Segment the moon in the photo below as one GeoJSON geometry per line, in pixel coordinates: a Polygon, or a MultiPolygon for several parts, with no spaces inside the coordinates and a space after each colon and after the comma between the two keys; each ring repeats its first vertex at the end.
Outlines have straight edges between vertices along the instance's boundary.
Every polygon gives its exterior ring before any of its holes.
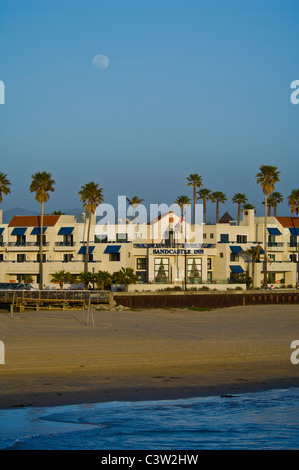
{"type": "Polygon", "coordinates": [[[97,54],[93,59],[93,64],[95,68],[102,70],[106,69],[109,65],[109,60],[107,56],[102,54],[97,54]]]}

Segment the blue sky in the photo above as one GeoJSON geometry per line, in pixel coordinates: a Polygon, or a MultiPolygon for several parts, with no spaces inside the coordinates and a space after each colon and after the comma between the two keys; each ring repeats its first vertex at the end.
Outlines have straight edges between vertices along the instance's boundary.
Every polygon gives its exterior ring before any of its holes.
{"type": "MultiPolygon", "coordinates": [[[[10,196],[5,197],[2,209],[17,207],[40,210],[29,190],[32,172],[50,171],[56,183],[56,190],[47,204],[47,211],[80,207],[78,192],[82,185],[90,181],[98,182],[103,188],[105,203],[116,204],[118,195],[139,196],[147,203],[173,203],[179,194],[193,194],[186,184],[186,177],[191,173],[202,174],[204,186],[214,191],[224,191],[229,202],[220,208],[236,217],[236,207],[230,201],[236,192],[244,192],[261,216],[263,195],[255,177],[261,164],[277,165],[281,173],[281,181],[276,188],[286,200],[292,189],[298,188],[299,107],[290,103],[291,82],[299,78],[299,35],[298,31],[299,5],[297,0],[59,0],[0,0],[0,78],[5,84],[5,105],[0,106],[0,137],[1,171],[6,172],[12,184],[10,196]],[[96,69],[91,61],[96,54],[105,54],[109,59],[109,66],[104,70],[96,69]]],[[[279,215],[289,215],[286,201],[279,211],[279,215]]],[[[215,216],[215,206],[209,205],[208,210],[211,221],[215,216]]]]}

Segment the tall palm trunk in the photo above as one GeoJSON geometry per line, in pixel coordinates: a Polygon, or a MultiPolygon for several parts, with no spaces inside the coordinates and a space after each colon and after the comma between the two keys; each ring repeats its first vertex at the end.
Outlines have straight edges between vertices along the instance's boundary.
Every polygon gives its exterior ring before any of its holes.
{"type": "Polygon", "coordinates": [[[268,281],[267,268],[267,195],[265,195],[265,214],[264,233],[264,279],[263,284],[264,288],[267,288],[268,281]]]}
{"type": "Polygon", "coordinates": [[[217,201],[216,204],[216,223],[219,223],[219,201],[217,201]]]}
{"type": "Polygon", "coordinates": [[[241,203],[238,203],[238,226],[240,225],[241,211],[241,203]]]}
{"type": "Polygon", "coordinates": [[[43,229],[44,209],[44,204],[42,201],[41,206],[41,211],[40,230],[40,251],[39,270],[39,287],[41,291],[43,288],[43,229]]]}
{"type": "Polygon", "coordinates": [[[86,242],[86,249],[84,261],[84,272],[87,273],[88,271],[89,252],[89,241],[90,237],[91,219],[91,214],[88,213],[89,222],[88,223],[87,239],[86,242]]]}
{"type": "Polygon", "coordinates": [[[196,185],[194,185],[193,188],[193,224],[195,224],[195,214],[196,198],[196,185]]]}
{"type": "Polygon", "coordinates": [[[205,197],[203,200],[204,219],[204,222],[206,226],[206,210],[207,202],[205,197]]]}

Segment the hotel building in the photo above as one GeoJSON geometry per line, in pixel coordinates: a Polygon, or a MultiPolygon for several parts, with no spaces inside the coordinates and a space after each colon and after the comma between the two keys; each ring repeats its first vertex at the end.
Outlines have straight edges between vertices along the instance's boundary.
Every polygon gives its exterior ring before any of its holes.
{"type": "MultiPolygon", "coordinates": [[[[241,222],[225,220],[213,225],[192,226],[182,221],[177,214],[170,212],[146,224],[122,223],[115,225],[99,225],[92,217],[89,247],[89,272],[107,271],[112,273],[124,268],[132,268],[139,278],[139,282],[135,286],[130,286],[129,290],[152,290],[177,286],[184,288],[208,286],[212,288],[225,289],[240,285],[246,288],[246,275],[252,277],[252,259],[243,252],[258,245],[262,247],[259,260],[255,264],[255,287],[260,287],[263,280],[264,236],[264,217],[255,217],[254,210],[244,210],[241,222]]],[[[46,215],[44,219],[43,240],[43,278],[46,289],[59,287],[51,283],[52,273],[63,270],[77,276],[84,271],[84,257],[86,250],[87,221],[84,216],[78,221],[74,215],[46,215]]],[[[2,214],[0,211],[0,282],[14,282],[24,280],[26,274],[33,278],[32,284],[38,287],[39,277],[39,246],[41,237],[38,216],[16,216],[7,224],[2,224],[2,214]]],[[[292,217],[268,217],[267,224],[268,275],[269,283],[276,287],[297,285],[299,219],[292,217]]]]}

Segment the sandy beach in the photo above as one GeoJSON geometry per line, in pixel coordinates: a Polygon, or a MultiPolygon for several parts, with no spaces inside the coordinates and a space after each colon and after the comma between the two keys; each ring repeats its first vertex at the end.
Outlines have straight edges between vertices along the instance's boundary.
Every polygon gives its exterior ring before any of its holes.
{"type": "Polygon", "coordinates": [[[87,324],[87,311],[47,311],[14,313],[13,317],[7,312],[0,312],[0,339],[5,345],[5,364],[0,364],[0,409],[27,406],[50,406],[120,400],[142,400],[179,398],[209,395],[223,395],[268,389],[299,386],[299,366],[291,363],[291,342],[299,338],[299,305],[259,305],[261,306],[234,307],[208,311],[199,311],[184,309],[125,311],[94,311],[94,324],[87,324]]]}

